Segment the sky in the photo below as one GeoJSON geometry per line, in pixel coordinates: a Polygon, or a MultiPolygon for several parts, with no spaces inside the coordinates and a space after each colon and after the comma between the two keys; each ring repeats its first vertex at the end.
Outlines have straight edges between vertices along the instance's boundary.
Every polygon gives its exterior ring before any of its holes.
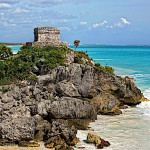
{"type": "Polygon", "coordinates": [[[66,41],[70,44],[72,44],[74,40],[80,40],[82,44],[99,44],[130,45],[150,45],[150,0],[0,0],[0,42],[17,42],[22,43],[29,42],[34,40],[33,29],[37,27],[58,27],[61,31],[60,39],[63,41],[66,41]]]}

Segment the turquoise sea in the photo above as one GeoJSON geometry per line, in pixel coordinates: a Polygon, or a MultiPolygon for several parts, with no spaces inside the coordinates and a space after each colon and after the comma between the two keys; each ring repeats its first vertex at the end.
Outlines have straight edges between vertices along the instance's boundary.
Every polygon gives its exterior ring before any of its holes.
{"type": "MultiPolygon", "coordinates": [[[[105,116],[99,115],[97,120],[90,124],[90,129],[85,131],[78,131],[77,135],[81,142],[77,144],[78,147],[82,147],[83,150],[96,150],[95,145],[85,143],[88,132],[92,132],[107,140],[111,143],[111,146],[104,149],[109,150],[150,150],[150,141],[149,143],[150,135],[150,102],[142,102],[142,103],[133,108],[129,107],[128,109],[124,110],[122,114],[118,116],[105,116]]],[[[77,48],[77,50],[81,50],[88,53],[91,58],[98,62],[102,65],[108,65],[114,68],[117,75],[134,77],[136,85],[141,89],[144,94],[144,96],[150,99],[150,47],[146,46],[112,46],[90,45],[82,45],[77,48]]],[[[17,46],[12,48],[15,54],[21,48],[17,46]]],[[[75,48],[74,46],[70,46],[68,47],[75,48]]],[[[76,150],[78,148],[73,148],[76,150]]]]}
{"type": "MultiPolygon", "coordinates": [[[[150,88],[150,47],[146,46],[109,46],[91,45],[82,45],[78,47],[77,50],[82,50],[85,52],[87,51],[90,57],[94,59],[94,60],[102,65],[106,65],[111,66],[115,69],[115,73],[118,75],[125,76],[127,75],[135,78],[136,80],[135,82],[138,87],[143,91],[149,88],[150,88]]],[[[73,46],[69,46],[73,48],[75,47],[73,46]]]]}
{"type": "Polygon", "coordinates": [[[13,52],[13,54],[15,54],[20,50],[21,46],[7,46],[11,48],[12,48],[13,52]]]}

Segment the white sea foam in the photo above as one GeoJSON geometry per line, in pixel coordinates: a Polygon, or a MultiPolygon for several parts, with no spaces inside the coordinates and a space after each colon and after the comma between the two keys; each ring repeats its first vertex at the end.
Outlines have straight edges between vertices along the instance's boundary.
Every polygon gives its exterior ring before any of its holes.
{"type": "Polygon", "coordinates": [[[142,114],[146,115],[150,115],[150,101],[146,102],[143,102],[136,107],[141,111],[142,114]]]}
{"type": "MultiPolygon", "coordinates": [[[[138,105],[137,108],[139,108],[142,113],[146,115],[150,115],[150,101],[145,101],[147,102],[143,102],[138,105]]],[[[145,91],[143,93],[146,98],[150,100],[150,88],[145,91]]]]}
{"type": "Polygon", "coordinates": [[[112,66],[114,68],[115,72],[115,74],[123,76],[127,75],[125,76],[129,75],[128,76],[131,74],[135,73],[137,71],[130,69],[119,68],[112,66]]]}
{"type": "Polygon", "coordinates": [[[17,51],[13,51],[13,54],[17,54],[17,51]]]}
{"type": "Polygon", "coordinates": [[[144,96],[150,100],[150,88],[148,89],[143,92],[144,96]]]}

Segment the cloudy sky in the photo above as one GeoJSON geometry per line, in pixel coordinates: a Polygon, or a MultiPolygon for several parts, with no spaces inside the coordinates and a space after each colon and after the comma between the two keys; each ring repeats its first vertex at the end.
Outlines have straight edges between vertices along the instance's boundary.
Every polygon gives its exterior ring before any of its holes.
{"type": "Polygon", "coordinates": [[[0,42],[22,42],[33,41],[33,28],[41,26],[59,27],[61,30],[61,40],[70,43],[77,39],[81,41],[82,44],[93,44],[91,43],[100,44],[150,44],[150,0],[0,0],[0,42]]]}

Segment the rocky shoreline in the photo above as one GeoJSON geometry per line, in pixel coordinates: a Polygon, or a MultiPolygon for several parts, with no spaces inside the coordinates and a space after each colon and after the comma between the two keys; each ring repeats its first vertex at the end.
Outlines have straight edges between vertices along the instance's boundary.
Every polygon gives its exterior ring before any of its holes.
{"type": "Polygon", "coordinates": [[[70,150],[80,141],[76,136],[78,129],[86,130],[90,122],[97,119],[97,114],[112,115],[117,115],[121,114],[120,106],[129,105],[135,105],[145,100],[146,100],[140,90],[135,85],[133,79],[127,77],[123,78],[107,72],[103,70],[95,68],[95,63],[91,60],[84,58],[80,58],[84,64],[81,64],[76,52],[72,50],[71,52],[65,55],[65,66],[60,66],[50,70],[45,74],[37,76],[37,81],[30,79],[22,81],[18,84],[6,85],[0,87],[0,146],[8,146],[16,144],[21,147],[39,147],[38,141],[39,142],[43,141],[46,148],[55,148],[55,150],[70,150]]]}

